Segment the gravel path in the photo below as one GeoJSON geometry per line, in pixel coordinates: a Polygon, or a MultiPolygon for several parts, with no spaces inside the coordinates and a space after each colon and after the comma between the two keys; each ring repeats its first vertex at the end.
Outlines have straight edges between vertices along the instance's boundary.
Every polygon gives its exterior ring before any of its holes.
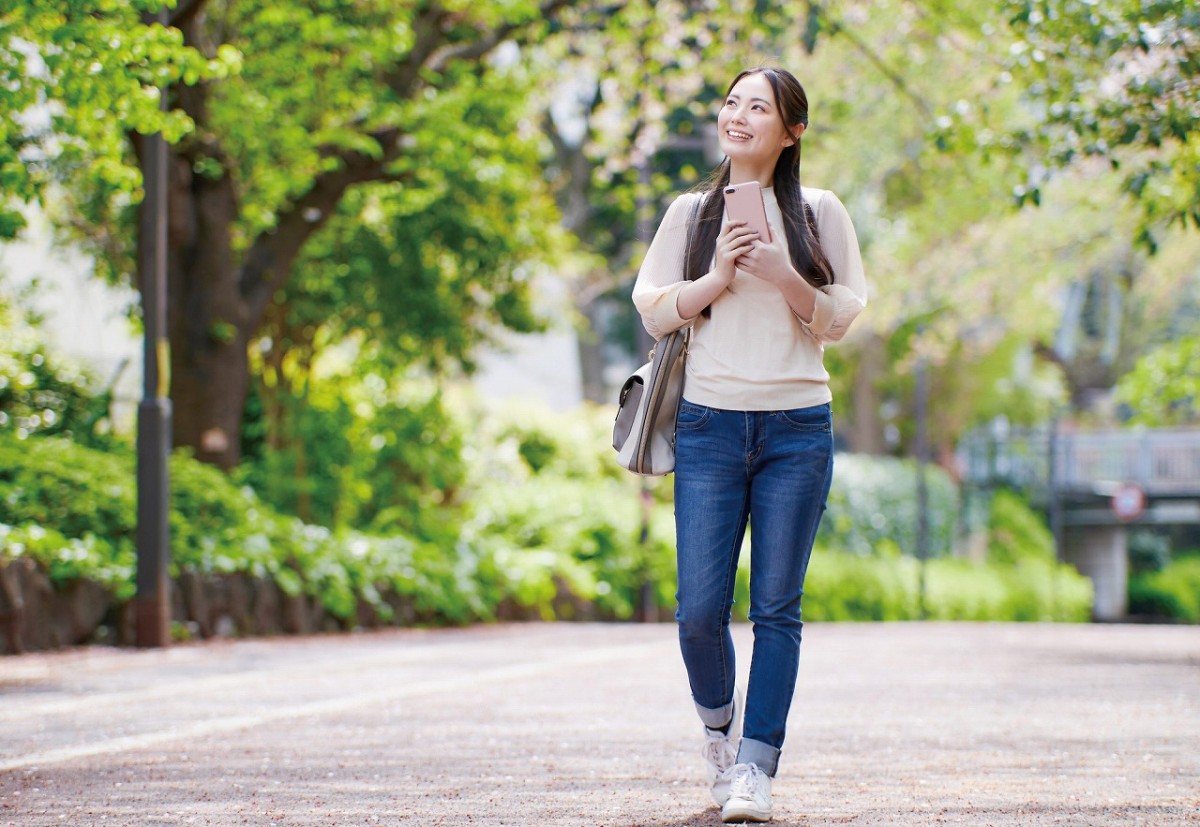
{"type": "MultiPolygon", "coordinates": [[[[437,631],[404,630],[344,636],[206,643],[156,651],[92,649],[0,659],[0,825],[328,825],[538,825],[544,827],[715,827],[720,821],[702,783],[699,726],[693,716],[672,625],[526,624],[437,631]]],[[[775,794],[776,824],[885,826],[1200,825],[1200,628],[1090,625],[809,624],[800,681],[775,794]]],[[[749,653],[750,629],[738,626],[739,651],[749,653]]]]}

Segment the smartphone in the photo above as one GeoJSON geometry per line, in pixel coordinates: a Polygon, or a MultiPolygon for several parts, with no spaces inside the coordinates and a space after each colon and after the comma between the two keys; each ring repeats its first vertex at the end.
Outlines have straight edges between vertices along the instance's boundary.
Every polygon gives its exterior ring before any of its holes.
{"type": "Polygon", "coordinates": [[[755,230],[759,233],[759,238],[767,243],[771,243],[771,236],[760,185],[756,180],[743,183],[725,186],[724,190],[726,214],[731,221],[744,221],[750,229],[755,230]]]}

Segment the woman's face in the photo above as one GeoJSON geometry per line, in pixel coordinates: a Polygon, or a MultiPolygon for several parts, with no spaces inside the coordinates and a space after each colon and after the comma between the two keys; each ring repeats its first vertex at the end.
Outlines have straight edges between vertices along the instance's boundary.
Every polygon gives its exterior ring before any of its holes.
{"type": "MultiPolygon", "coordinates": [[[[719,145],[724,154],[732,159],[742,161],[773,161],[784,148],[793,144],[794,140],[784,127],[772,86],[764,74],[754,73],[741,78],[730,91],[724,102],[717,119],[719,145]]],[[[794,129],[797,135],[804,129],[798,124],[794,129]]]]}

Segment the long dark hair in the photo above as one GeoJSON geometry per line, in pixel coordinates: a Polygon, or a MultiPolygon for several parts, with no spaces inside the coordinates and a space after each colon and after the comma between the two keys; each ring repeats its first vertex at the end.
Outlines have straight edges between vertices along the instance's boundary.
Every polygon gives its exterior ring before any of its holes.
{"type": "MultiPolygon", "coordinates": [[[[773,189],[782,214],[789,252],[794,268],[812,285],[819,288],[834,283],[834,274],[815,231],[815,218],[810,207],[802,199],[800,177],[800,140],[797,136],[795,142],[781,151],[773,172],[773,189]]],[[[695,280],[706,274],[711,264],[724,210],[724,187],[730,182],[730,161],[727,157],[695,190],[704,193],[689,225],[685,269],[686,279],[695,280]]],[[[808,100],[802,85],[790,72],[779,68],[764,67],[741,71],[729,86],[726,97],[741,79],[755,73],[762,73],[772,86],[784,128],[792,135],[797,124],[808,124],[808,100]]],[[[711,312],[707,307],[703,315],[708,316],[711,312]]]]}

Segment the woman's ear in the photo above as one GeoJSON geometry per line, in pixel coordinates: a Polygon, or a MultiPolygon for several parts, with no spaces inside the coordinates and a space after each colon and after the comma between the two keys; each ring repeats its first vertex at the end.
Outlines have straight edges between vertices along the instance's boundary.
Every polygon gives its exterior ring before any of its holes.
{"type": "Polygon", "coordinates": [[[783,147],[789,147],[795,144],[800,138],[806,129],[806,124],[800,123],[792,127],[789,136],[784,138],[783,143],[783,147]]]}

